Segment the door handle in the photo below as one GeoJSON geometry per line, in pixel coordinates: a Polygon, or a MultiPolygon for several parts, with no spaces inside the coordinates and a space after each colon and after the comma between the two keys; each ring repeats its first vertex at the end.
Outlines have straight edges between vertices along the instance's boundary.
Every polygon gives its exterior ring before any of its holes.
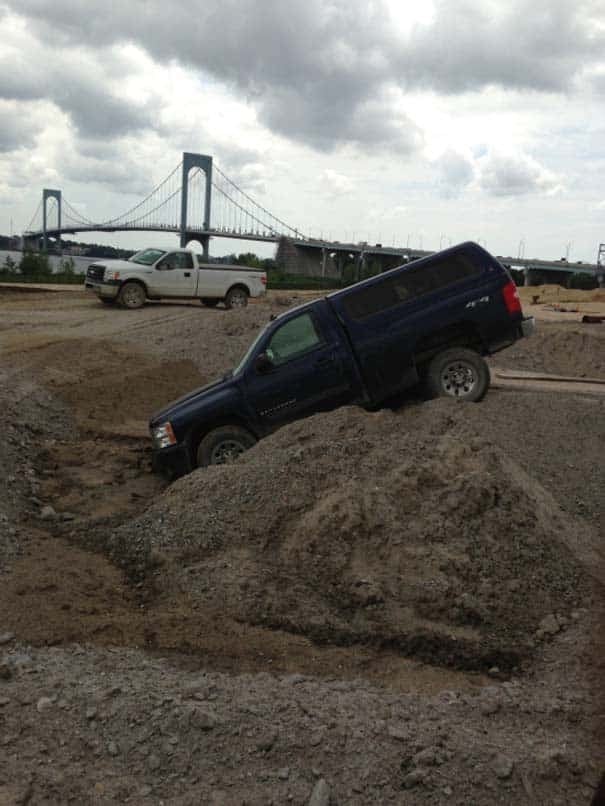
{"type": "Polygon", "coordinates": [[[184,272],[184,276],[186,277],[190,277],[191,276],[191,272],[187,271],[188,272],[184,272]]]}

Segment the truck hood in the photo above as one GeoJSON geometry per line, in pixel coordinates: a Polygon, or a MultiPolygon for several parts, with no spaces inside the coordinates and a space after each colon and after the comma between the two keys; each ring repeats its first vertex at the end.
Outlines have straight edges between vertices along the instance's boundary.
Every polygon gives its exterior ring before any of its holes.
{"type": "Polygon", "coordinates": [[[209,384],[198,388],[171,402],[165,407],[152,415],[149,422],[150,427],[154,427],[172,419],[172,414],[177,408],[181,408],[185,404],[195,402],[203,402],[204,398],[212,398],[221,387],[228,388],[232,385],[230,378],[213,381],[209,384]]]}
{"type": "Polygon", "coordinates": [[[114,270],[126,270],[151,268],[122,259],[110,259],[100,258],[94,260],[88,265],[102,266],[113,271],[114,270]]]}

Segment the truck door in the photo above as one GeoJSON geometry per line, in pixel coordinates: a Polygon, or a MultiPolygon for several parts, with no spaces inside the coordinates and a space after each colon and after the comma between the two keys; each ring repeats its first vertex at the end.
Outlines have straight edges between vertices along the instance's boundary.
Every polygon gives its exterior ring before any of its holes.
{"type": "Polygon", "coordinates": [[[197,279],[191,252],[173,252],[164,256],[154,265],[153,273],[149,278],[149,286],[151,293],[166,297],[194,297],[197,279]]]}
{"type": "Polygon", "coordinates": [[[354,385],[348,369],[349,363],[346,346],[333,334],[323,333],[317,317],[312,311],[305,311],[291,317],[269,335],[251,361],[245,380],[247,396],[263,431],[270,431],[282,424],[322,410],[329,410],[350,401],[354,392],[354,385]]]}

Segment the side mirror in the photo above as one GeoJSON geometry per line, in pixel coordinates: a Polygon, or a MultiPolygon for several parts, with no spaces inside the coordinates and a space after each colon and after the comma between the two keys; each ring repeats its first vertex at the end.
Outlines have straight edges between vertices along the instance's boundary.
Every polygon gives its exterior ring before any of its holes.
{"type": "Polygon", "coordinates": [[[156,269],[158,270],[162,270],[166,268],[166,264],[165,261],[161,261],[156,264],[156,269]]]}
{"type": "Polygon", "coordinates": [[[266,353],[260,353],[257,357],[255,363],[255,367],[256,371],[260,374],[264,374],[268,372],[272,369],[274,365],[269,358],[266,353]]]}

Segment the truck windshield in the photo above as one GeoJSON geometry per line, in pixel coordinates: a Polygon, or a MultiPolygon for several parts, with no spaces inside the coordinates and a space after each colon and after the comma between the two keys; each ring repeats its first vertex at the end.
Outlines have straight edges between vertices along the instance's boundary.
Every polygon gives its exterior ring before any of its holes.
{"type": "Polygon", "coordinates": [[[137,253],[129,258],[129,261],[139,264],[146,265],[151,265],[161,258],[167,252],[157,249],[147,249],[137,253]]]}
{"type": "Polygon", "coordinates": [[[263,337],[267,329],[268,325],[261,330],[255,339],[247,350],[243,357],[233,370],[232,374],[236,375],[242,371],[247,363],[250,357],[255,350],[262,337],[263,337]]]}

